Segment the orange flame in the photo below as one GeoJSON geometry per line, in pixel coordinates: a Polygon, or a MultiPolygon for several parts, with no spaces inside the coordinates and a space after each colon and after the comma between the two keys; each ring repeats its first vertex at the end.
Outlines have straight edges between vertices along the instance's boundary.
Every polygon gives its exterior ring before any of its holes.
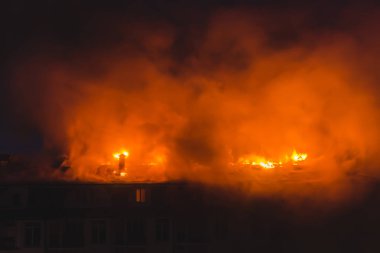
{"type": "Polygon", "coordinates": [[[298,162],[305,161],[307,159],[308,155],[305,153],[297,153],[295,149],[292,154],[291,158],[294,162],[296,164],[298,162]]]}
{"type": "Polygon", "coordinates": [[[294,150],[291,156],[286,155],[285,157],[284,155],[284,159],[277,161],[271,160],[263,157],[257,156],[251,156],[239,159],[238,163],[244,165],[257,166],[261,167],[265,169],[272,169],[278,167],[282,167],[284,163],[287,164],[291,161],[292,161],[292,165],[298,165],[298,163],[306,160],[308,156],[306,153],[299,153],[298,154],[296,150],[294,150]]]}
{"type": "Polygon", "coordinates": [[[124,150],[118,153],[114,153],[113,156],[115,159],[120,159],[120,156],[123,155],[126,157],[130,156],[129,155],[129,152],[124,150]]]}

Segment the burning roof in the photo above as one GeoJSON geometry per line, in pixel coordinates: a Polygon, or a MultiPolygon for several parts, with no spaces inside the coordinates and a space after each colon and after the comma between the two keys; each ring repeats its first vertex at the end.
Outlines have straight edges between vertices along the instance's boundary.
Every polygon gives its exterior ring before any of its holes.
{"type": "Polygon", "coordinates": [[[165,16],[155,23],[150,19],[129,20],[117,15],[103,24],[88,18],[92,28],[83,25],[89,33],[94,30],[97,39],[84,38],[83,47],[62,46],[48,41],[45,47],[38,43],[40,50],[15,58],[9,71],[11,106],[21,119],[42,135],[43,152],[65,153],[67,157],[59,166],[61,170],[52,170],[49,162],[31,166],[20,178],[32,175],[65,180],[112,182],[116,180],[135,181],[156,181],[187,180],[221,185],[242,187],[253,194],[296,194],[338,196],[353,192],[352,179],[353,171],[376,176],[379,172],[378,154],[380,139],[378,128],[380,117],[378,99],[378,71],[370,71],[374,66],[378,66],[378,39],[376,26],[377,12],[365,18],[342,12],[335,28],[315,27],[315,20],[308,9],[294,13],[277,11],[273,9],[223,8],[208,13],[200,23],[191,21],[175,24],[165,16]],[[359,24],[347,30],[340,28],[349,23],[359,24]],[[327,194],[316,194],[319,190],[327,194]]]}

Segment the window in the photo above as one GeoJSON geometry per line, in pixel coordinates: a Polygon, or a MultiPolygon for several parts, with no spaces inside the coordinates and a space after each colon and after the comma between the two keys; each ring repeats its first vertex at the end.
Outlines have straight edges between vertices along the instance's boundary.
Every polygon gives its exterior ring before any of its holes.
{"type": "Polygon", "coordinates": [[[84,229],[83,222],[78,220],[69,220],[64,223],[63,239],[63,246],[66,247],[72,248],[83,247],[84,241],[84,229]]]}
{"type": "Polygon", "coordinates": [[[136,197],[135,199],[137,203],[145,203],[146,201],[146,189],[142,188],[137,188],[136,191],[136,197]]]}
{"type": "Polygon", "coordinates": [[[16,248],[16,232],[17,230],[16,223],[12,221],[2,221],[4,222],[0,222],[0,250],[11,250],[16,248]]]}
{"type": "Polygon", "coordinates": [[[170,227],[169,220],[167,219],[160,219],[156,220],[156,240],[159,241],[164,242],[169,240],[169,235],[170,227]]]}
{"type": "Polygon", "coordinates": [[[93,220],[91,224],[91,242],[94,244],[104,244],[106,241],[106,221],[102,220],[93,220]]]}
{"type": "Polygon", "coordinates": [[[16,238],[14,237],[8,237],[0,236],[0,250],[9,250],[16,249],[16,238]]]}
{"type": "Polygon", "coordinates": [[[17,194],[13,194],[12,197],[12,202],[13,206],[17,207],[20,206],[21,202],[20,199],[20,195],[16,193],[17,194]]]}
{"type": "Polygon", "coordinates": [[[48,230],[49,232],[49,241],[48,239],[49,247],[52,248],[58,248],[62,246],[62,227],[60,222],[58,221],[51,221],[49,224],[48,230]]]}
{"type": "Polygon", "coordinates": [[[176,236],[177,242],[182,243],[186,242],[187,233],[187,229],[186,224],[182,221],[178,221],[180,222],[176,223],[175,228],[176,232],[176,236]]]}
{"type": "Polygon", "coordinates": [[[74,248],[83,247],[84,241],[84,229],[83,222],[79,220],[67,220],[63,221],[53,221],[49,223],[49,240],[48,240],[50,248],[74,248]]]}
{"type": "Polygon", "coordinates": [[[199,220],[191,220],[193,221],[181,222],[177,223],[176,226],[177,238],[177,242],[182,243],[202,243],[206,241],[207,241],[207,229],[204,222],[203,223],[199,220]]]}
{"type": "Polygon", "coordinates": [[[140,245],[145,244],[146,238],[146,225],[144,220],[139,218],[134,219],[122,220],[116,223],[116,243],[122,245],[140,245]]]}
{"type": "Polygon", "coordinates": [[[35,248],[40,246],[41,238],[41,223],[39,222],[26,222],[24,226],[24,247],[29,248],[35,248]]]}
{"type": "Polygon", "coordinates": [[[145,223],[143,219],[141,219],[137,218],[137,219],[128,220],[126,225],[127,243],[132,244],[144,244],[146,239],[145,236],[146,232],[145,223]]]}
{"type": "Polygon", "coordinates": [[[220,240],[225,240],[227,238],[228,234],[228,224],[224,221],[222,220],[218,220],[214,225],[214,233],[215,239],[220,240]]]}

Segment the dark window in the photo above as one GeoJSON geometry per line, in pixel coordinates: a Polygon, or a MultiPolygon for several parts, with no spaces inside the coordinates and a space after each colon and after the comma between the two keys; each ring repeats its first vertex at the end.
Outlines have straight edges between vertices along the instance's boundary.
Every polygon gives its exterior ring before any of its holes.
{"type": "Polygon", "coordinates": [[[146,189],[142,188],[137,188],[136,191],[136,197],[135,199],[137,203],[145,203],[146,201],[146,189]]]}
{"type": "Polygon", "coordinates": [[[0,236],[0,250],[8,250],[15,249],[16,247],[16,241],[15,237],[7,236],[0,236]]]}
{"type": "Polygon", "coordinates": [[[49,247],[53,248],[57,248],[62,247],[62,225],[60,222],[56,221],[53,221],[49,222],[48,232],[49,238],[48,242],[49,247]]]}
{"type": "Polygon", "coordinates": [[[91,242],[94,244],[104,244],[106,241],[106,222],[103,220],[93,220],[91,224],[91,242]]]}
{"type": "Polygon", "coordinates": [[[205,225],[205,224],[198,220],[195,220],[191,222],[181,222],[177,224],[176,223],[177,240],[178,242],[183,243],[185,242],[189,243],[202,243],[206,241],[207,241],[207,229],[205,225]]]}
{"type": "Polygon", "coordinates": [[[114,228],[115,234],[115,239],[116,244],[121,245],[122,245],[126,243],[126,236],[125,221],[123,220],[116,220],[115,223],[115,230],[114,228]]]}
{"type": "Polygon", "coordinates": [[[159,241],[168,241],[169,239],[170,228],[170,224],[168,219],[159,219],[157,220],[156,221],[156,240],[159,241]]]}
{"type": "Polygon", "coordinates": [[[17,231],[16,223],[12,221],[6,221],[4,222],[0,222],[0,250],[11,250],[16,248],[16,229],[17,231]]]}
{"type": "Polygon", "coordinates": [[[58,221],[54,221],[49,224],[49,247],[54,248],[74,248],[83,247],[84,241],[84,231],[83,222],[79,220],[67,220],[63,222],[58,221]]]}
{"type": "Polygon", "coordinates": [[[41,223],[39,222],[27,222],[25,223],[24,232],[25,232],[24,237],[24,247],[29,248],[35,248],[40,246],[41,238],[41,223]]]}
{"type": "Polygon", "coordinates": [[[128,220],[126,225],[127,233],[127,243],[130,244],[144,244],[146,239],[145,236],[146,232],[145,223],[143,219],[131,219],[133,220],[128,220]]]}
{"type": "Polygon", "coordinates": [[[145,244],[146,238],[146,225],[144,220],[139,218],[135,218],[137,219],[131,219],[120,221],[116,224],[116,242],[117,244],[126,245],[140,245],[145,244]]]}
{"type": "Polygon", "coordinates": [[[20,195],[18,194],[13,194],[12,197],[12,202],[13,206],[17,207],[20,206],[21,202],[20,199],[20,195]]]}
{"type": "Polygon", "coordinates": [[[63,246],[66,247],[70,248],[83,247],[84,241],[84,229],[83,222],[78,220],[70,220],[65,222],[65,226],[63,234],[63,246]]]}
{"type": "Polygon", "coordinates": [[[227,223],[222,221],[218,221],[218,222],[214,224],[214,233],[215,239],[220,240],[225,240],[227,238],[228,234],[228,228],[227,223]]]}
{"type": "Polygon", "coordinates": [[[187,232],[186,224],[182,222],[180,222],[176,224],[177,243],[178,242],[182,243],[186,242],[187,232]]]}
{"type": "Polygon", "coordinates": [[[191,242],[195,242],[197,243],[204,242],[207,240],[206,233],[207,229],[205,225],[207,223],[203,223],[200,221],[195,221],[189,224],[188,225],[188,241],[191,242]]]}

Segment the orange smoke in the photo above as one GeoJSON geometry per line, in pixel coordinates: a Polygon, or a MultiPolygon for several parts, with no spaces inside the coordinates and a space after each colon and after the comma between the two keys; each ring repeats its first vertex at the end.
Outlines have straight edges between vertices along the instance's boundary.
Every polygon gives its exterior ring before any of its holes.
{"type": "Polygon", "coordinates": [[[94,181],[114,181],[110,175],[117,162],[113,158],[114,152],[126,152],[126,174],[122,174],[125,181],[144,181],[189,180],[221,185],[243,186],[246,190],[255,194],[302,194],[332,198],[346,194],[352,190],[352,175],[371,174],[376,175],[379,163],[376,154],[379,149],[379,107],[373,79],[357,66],[369,61],[360,52],[365,49],[355,39],[356,30],[338,33],[313,33],[302,28],[304,15],[293,17],[292,26],[297,28],[294,40],[273,41],[272,35],[276,33],[272,20],[259,16],[252,18],[244,10],[214,12],[202,37],[196,38],[189,36],[186,43],[193,45],[191,52],[181,59],[172,51],[178,47],[176,28],[169,24],[157,25],[148,22],[129,26],[128,31],[121,29],[118,33],[132,33],[133,39],[106,51],[87,50],[69,60],[57,59],[52,56],[39,54],[23,61],[15,67],[20,74],[14,79],[16,95],[23,100],[22,107],[45,134],[47,147],[59,147],[68,154],[72,167],[65,177],[94,181]],[[257,166],[268,169],[266,173],[235,164],[257,166]],[[42,93],[30,97],[29,82],[42,93]],[[82,71],[83,65],[94,66],[82,71]],[[128,151],[119,150],[127,146],[128,151]]]}

